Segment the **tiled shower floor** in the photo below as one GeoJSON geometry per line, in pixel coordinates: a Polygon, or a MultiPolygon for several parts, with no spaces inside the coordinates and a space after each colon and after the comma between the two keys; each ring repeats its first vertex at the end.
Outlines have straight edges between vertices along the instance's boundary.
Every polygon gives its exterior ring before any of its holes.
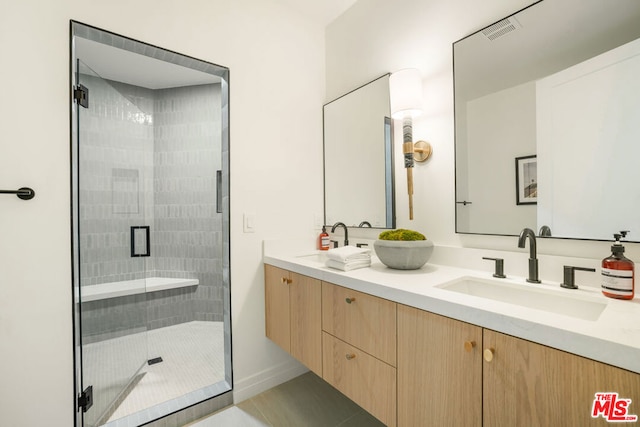
{"type": "MultiPolygon", "coordinates": [[[[224,353],[223,322],[193,321],[177,325],[153,330],[146,332],[150,358],[161,356],[164,361],[151,365],[146,365],[141,369],[144,375],[109,418],[109,422],[125,417],[140,411],[179,397],[185,394],[224,380],[224,353]]],[[[98,378],[104,378],[107,383],[109,377],[118,366],[117,361],[112,361],[116,363],[104,363],[100,366],[92,366],[93,374],[98,378]]],[[[104,346],[90,345],[85,346],[83,357],[86,363],[98,358],[93,352],[104,350],[104,346]]],[[[126,337],[111,340],[111,344],[119,345],[115,340],[131,339],[126,337]]]]}

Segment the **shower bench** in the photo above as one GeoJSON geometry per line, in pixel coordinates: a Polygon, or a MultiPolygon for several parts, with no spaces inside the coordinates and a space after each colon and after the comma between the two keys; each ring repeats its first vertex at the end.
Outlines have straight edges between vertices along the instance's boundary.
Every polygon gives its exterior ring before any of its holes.
{"type": "Polygon", "coordinates": [[[100,284],[87,286],[82,287],[82,301],[84,302],[100,300],[130,295],[140,294],[159,291],[186,287],[199,285],[198,279],[173,278],[151,277],[151,278],[114,282],[100,284]]]}

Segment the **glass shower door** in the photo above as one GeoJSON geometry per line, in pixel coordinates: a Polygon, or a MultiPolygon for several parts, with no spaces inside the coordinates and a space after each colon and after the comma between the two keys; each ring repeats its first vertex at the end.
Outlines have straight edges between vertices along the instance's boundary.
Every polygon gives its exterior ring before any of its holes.
{"type": "Polygon", "coordinates": [[[141,110],[117,89],[117,83],[106,81],[79,60],[77,66],[77,87],[80,91],[77,112],[78,155],[77,176],[78,211],[79,305],[82,376],[82,390],[92,390],[92,404],[84,414],[84,426],[98,426],[107,423],[121,401],[140,378],[148,359],[147,330],[146,261],[150,251],[149,233],[151,225],[149,216],[152,193],[147,190],[152,185],[153,135],[150,116],[141,110]]]}

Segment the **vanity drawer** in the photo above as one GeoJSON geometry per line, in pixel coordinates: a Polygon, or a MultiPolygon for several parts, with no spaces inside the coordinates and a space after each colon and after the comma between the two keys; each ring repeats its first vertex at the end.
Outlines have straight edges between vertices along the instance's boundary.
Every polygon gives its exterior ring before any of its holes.
{"type": "Polygon", "coordinates": [[[323,330],[344,341],[391,365],[396,367],[396,303],[325,282],[322,282],[322,324],[323,330]]]}
{"type": "Polygon", "coordinates": [[[396,426],[396,369],[355,347],[351,346],[323,331],[323,379],[360,406],[388,426],[396,426]]]}

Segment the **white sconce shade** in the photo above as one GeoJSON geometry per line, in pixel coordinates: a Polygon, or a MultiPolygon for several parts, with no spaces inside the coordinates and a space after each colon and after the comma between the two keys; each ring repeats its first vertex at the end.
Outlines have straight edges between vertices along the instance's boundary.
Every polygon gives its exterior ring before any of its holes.
{"type": "Polygon", "coordinates": [[[418,69],[403,69],[396,72],[392,73],[389,79],[390,91],[390,99],[392,119],[402,119],[407,116],[413,118],[422,113],[422,78],[418,69]]]}

